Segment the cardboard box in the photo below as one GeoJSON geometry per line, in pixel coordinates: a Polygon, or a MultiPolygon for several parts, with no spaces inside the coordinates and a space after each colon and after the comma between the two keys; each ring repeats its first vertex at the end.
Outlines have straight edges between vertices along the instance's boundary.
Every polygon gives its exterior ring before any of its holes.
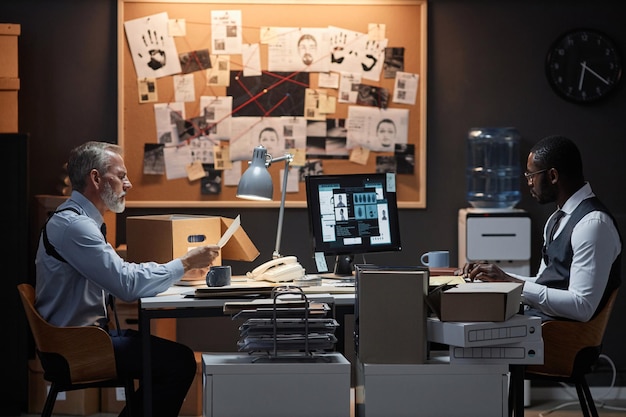
{"type": "Polygon", "coordinates": [[[196,374],[181,408],[179,416],[201,416],[203,412],[202,409],[203,392],[202,371],[202,352],[194,352],[197,366],[196,370],[196,374]]]}
{"type": "Polygon", "coordinates": [[[427,318],[428,341],[460,347],[475,347],[532,341],[542,340],[541,318],[536,316],[529,316],[521,314],[516,314],[511,318],[502,322],[443,322],[433,317],[427,318]]]}
{"type": "MultiPolygon", "coordinates": [[[[117,320],[115,318],[115,314],[109,305],[108,309],[111,319],[109,325],[111,329],[117,329],[117,321],[119,320],[120,328],[138,330],[139,325],[138,302],[124,302],[120,300],[116,300],[117,320]]],[[[175,341],[177,338],[176,319],[172,318],[165,318],[157,320],[151,320],[150,325],[151,330],[150,333],[156,336],[175,341]]]]}
{"type": "Polygon", "coordinates": [[[507,320],[519,312],[523,284],[506,282],[481,282],[460,284],[449,288],[443,287],[439,290],[432,291],[428,296],[428,304],[442,322],[448,321],[463,322],[479,322],[490,321],[499,322],[507,320]]]}
{"type": "Polygon", "coordinates": [[[428,292],[429,272],[427,268],[413,267],[402,268],[396,267],[378,267],[371,265],[357,265],[355,280],[355,343],[357,356],[363,363],[388,364],[418,364],[426,362],[427,353],[426,317],[427,315],[425,299],[428,292]]]}
{"type": "MultiPolygon", "coordinates": [[[[126,221],[127,260],[133,262],[143,262],[152,261],[164,263],[181,256],[193,248],[210,244],[216,244],[233,220],[225,217],[171,214],[169,215],[129,216],[126,221]]],[[[214,261],[214,265],[221,265],[223,259],[242,261],[253,261],[259,255],[259,251],[249,238],[244,229],[240,226],[221,251],[220,257],[214,261]]],[[[185,275],[184,280],[194,280],[205,279],[206,270],[192,270],[185,275]]]]}
{"type": "MultiPolygon", "coordinates": [[[[0,78],[0,113],[3,115],[0,118],[0,133],[14,133],[18,132],[18,91],[20,87],[20,80],[17,78],[0,78]]],[[[0,58],[0,68],[2,66],[0,58]]]]}
{"type": "MultiPolygon", "coordinates": [[[[98,412],[100,408],[100,390],[96,388],[85,389],[59,393],[57,397],[53,412],[55,414],[87,416],[98,412]]],[[[43,408],[50,388],[50,382],[43,380],[43,371],[39,359],[30,359],[29,364],[28,381],[29,385],[28,406],[28,413],[33,414],[40,414],[43,408]]]]}
{"type": "MultiPolygon", "coordinates": [[[[196,363],[197,365],[196,375],[186,397],[179,414],[181,416],[197,416],[202,415],[202,352],[195,352],[196,363]]],[[[119,413],[125,405],[126,401],[125,391],[123,387],[101,389],[100,410],[103,413],[119,413]]],[[[134,386],[138,387],[139,381],[136,381],[134,386]]]]}
{"type": "MultiPolygon", "coordinates": [[[[100,393],[100,413],[114,413],[118,414],[123,408],[125,406],[126,400],[125,390],[124,387],[114,387],[109,388],[101,388],[100,393]]],[[[135,381],[135,388],[137,388],[139,384],[139,381],[135,381]]]]}
{"type": "Polygon", "coordinates": [[[19,24],[5,23],[0,25],[0,78],[19,78],[18,71],[18,37],[21,31],[21,27],[19,24]]]}

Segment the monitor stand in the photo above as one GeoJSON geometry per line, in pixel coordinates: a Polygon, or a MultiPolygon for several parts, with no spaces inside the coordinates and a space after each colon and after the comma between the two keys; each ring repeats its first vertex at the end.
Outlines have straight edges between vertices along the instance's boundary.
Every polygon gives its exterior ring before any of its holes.
{"type": "Polygon", "coordinates": [[[346,278],[352,276],[353,272],[353,265],[354,255],[337,255],[335,261],[334,274],[337,276],[345,276],[346,278]]]}

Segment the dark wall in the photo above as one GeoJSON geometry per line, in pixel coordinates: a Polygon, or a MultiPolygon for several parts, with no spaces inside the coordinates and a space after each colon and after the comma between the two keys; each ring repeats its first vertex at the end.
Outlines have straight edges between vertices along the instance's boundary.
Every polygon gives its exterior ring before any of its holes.
{"type": "MultiPolygon", "coordinates": [[[[477,126],[515,126],[522,135],[522,165],[532,144],[547,134],[562,133],[577,141],[583,154],[586,175],[596,192],[615,215],[622,230],[626,231],[626,195],[621,189],[626,179],[623,159],[626,154],[626,92],[623,86],[609,99],[590,106],[575,105],[561,99],[549,88],[544,71],[545,54],[552,41],[566,30],[582,26],[596,28],[611,35],[626,55],[625,3],[608,0],[571,0],[567,2],[536,0],[431,0],[428,5],[427,142],[427,209],[401,211],[403,252],[368,256],[366,261],[374,263],[417,264],[420,253],[435,249],[450,249],[452,259],[457,259],[457,216],[459,208],[465,207],[465,137],[469,128],[477,126]]],[[[117,134],[117,25],[115,0],[54,0],[4,0],[0,5],[1,20],[22,25],[19,47],[21,88],[20,95],[20,131],[30,134],[30,195],[57,193],[69,149],[88,139],[115,141],[117,134]]],[[[203,214],[242,215],[243,226],[262,253],[253,265],[235,263],[235,273],[241,273],[272,256],[278,210],[260,209],[207,209],[190,211],[203,214]]],[[[297,255],[308,270],[314,270],[306,229],[306,209],[287,209],[281,253],[297,255]]],[[[620,373],[626,370],[626,355],[621,347],[625,341],[620,328],[626,312],[625,295],[620,295],[608,331],[605,352],[615,363],[620,373]]],[[[555,207],[538,205],[522,187],[523,197],[518,206],[528,211],[532,219],[532,270],[538,267],[542,224],[555,207]]],[[[146,214],[148,210],[128,210],[125,215],[146,214]]]]}

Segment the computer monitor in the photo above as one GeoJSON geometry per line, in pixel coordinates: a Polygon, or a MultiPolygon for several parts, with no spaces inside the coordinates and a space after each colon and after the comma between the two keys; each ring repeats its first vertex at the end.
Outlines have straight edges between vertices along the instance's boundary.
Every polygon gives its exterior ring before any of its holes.
{"type": "Polygon", "coordinates": [[[315,256],[335,256],[334,273],[338,275],[352,275],[353,255],[378,252],[401,251],[401,246],[396,191],[396,173],[311,175],[306,177],[306,190],[310,235],[315,256]]]}

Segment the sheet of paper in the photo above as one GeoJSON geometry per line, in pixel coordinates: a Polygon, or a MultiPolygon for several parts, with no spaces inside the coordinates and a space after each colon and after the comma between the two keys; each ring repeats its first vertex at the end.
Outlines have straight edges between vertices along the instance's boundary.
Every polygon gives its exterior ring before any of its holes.
{"type": "Polygon", "coordinates": [[[240,215],[238,215],[220,239],[217,244],[220,248],[224,247],[225,245],[240,226],[240,215]]]}
{"type": "Polygon", "coordinates": [[[465,284],[465,279],[461,276],[429,276],[429,286],[450,285],[465,284]]]}

